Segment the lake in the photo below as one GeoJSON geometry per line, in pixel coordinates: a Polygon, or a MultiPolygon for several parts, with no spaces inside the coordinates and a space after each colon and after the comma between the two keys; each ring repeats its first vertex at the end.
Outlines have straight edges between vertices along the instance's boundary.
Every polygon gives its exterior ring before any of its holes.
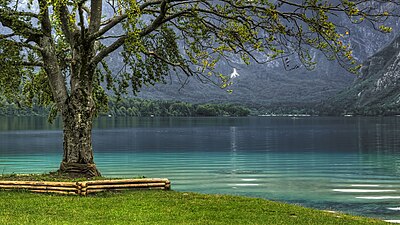
{"type": "MultiPolygon", "coordinates": [[[[262,117],[228,118],[100,118],[96,120],[93,135],[93,142],[96,163],[103,175],[113,177],[165,177],[171,179],[173,190],[209,193],[218,193],[250,196],[300,204],[306,206],[392,220],[400,219],[400,117],[377,118],[351,117],[262,117]]],[[[40,173],[57,170],[62,156],[62,137],[59,120],[50,126],[45,118],[2,117],[0,124],[0,170],[1,174],[20,173],[40,173]]]]}

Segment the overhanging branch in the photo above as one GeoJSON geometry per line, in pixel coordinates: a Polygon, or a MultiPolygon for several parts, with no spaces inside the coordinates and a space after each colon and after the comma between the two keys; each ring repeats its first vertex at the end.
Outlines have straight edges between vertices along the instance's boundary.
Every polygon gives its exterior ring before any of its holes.
{"type": "Polygon", "coordinates": [[[0,41],[2,39],[6,39],[17,35],[13,33],[10,34],[8,34],[4,35],[0,34],[0,41]]]}
{"type": "Polygon", "coordinates": [[[91,60],[90,64],[94,65],[94,66],[96,65],[107,56],[112,52],[116,50],[117,49],[122,46],[127,38],[127,35],[124,35],[121,37],[112,44],[107,47],[101,51],[91,60]]]}
{"type": "Polygon", "coordinates": [[[100,27],[102,14],[102,0],[91,0],[90,13],[91,18],[90,16],[89,32],[90,34],[94,33],[98,31],[100,27]]]}
{"type": "Polygon", "coordinates": [[[42,67],[44,66],[43,62],[31,61],[21,61],[23,62],[13,63],[13,65],[17,66],[32,67],[42,67]]]}
{"type": "Polygon", "coordinates": [[[71,46],[73,45],[73,33],[77,30],[78,30],[75,24],[71,24],[69,21],[70,12],[69,11],[66,5],[62,5],[58,11],[59,11],[59,15],[61,23],[61,28],[66,38],[71,46]],[[73,28],[72,30],[70,29],[73,28]]]}
{"type": "Polygon", "coordinates": [[[15,35],[19,35],[29,40],[36,41],[37,43],[41,35],[41,31],[39,29],[35,28],[30,24],[22,20],[21,16],[17,16],[19,15],[11,12],[11,11],[0,8],[0,21],[1,25],[10,29],[14,32],[15,35]]]}
{"type": "Polygon", "coordinates": [[[125,14],[115,17],[112,19],[103,27],[98,31],[94,33],[89,36],[89,41],[92,41],[98,38],[102,35],[104,34],[127,18],[127,16],[128,15],[125,14]]]}

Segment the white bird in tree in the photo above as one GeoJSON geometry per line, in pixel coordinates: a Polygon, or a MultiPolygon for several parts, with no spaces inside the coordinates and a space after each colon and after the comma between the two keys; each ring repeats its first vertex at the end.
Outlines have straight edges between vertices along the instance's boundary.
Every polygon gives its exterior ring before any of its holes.
{"type": "Polygon", "coordinates": [[[233,72],[231,73],[230,78],[235,78],[239,76],[240,76],[237,71],[236,68],[233,68],[233,72]]]}

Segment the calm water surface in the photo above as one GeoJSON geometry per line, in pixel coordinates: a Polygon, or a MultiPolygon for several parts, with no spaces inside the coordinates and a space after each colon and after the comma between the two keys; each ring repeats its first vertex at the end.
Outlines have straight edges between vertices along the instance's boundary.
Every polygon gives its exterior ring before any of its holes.
{"type": "MultiPolygon", "coordinates": [[[[173,190],[242,195],[258,197],[294,203],[313,207],[387,219],[400,219],[400,118],[395,117],[387,118],[278,118],[257,117],[252,118],[100,118],[96,122],[93,138],[96,162],[103,175],[114,177],[129,177],[141,175],[148,177],[166,177],[172,180],[173,190]]],[[[49,125],[44,118],[0,118],[0,173],[40,173],[56,170],[62,157],[62,135],[58,121],[53,125],[49,125]]]]}

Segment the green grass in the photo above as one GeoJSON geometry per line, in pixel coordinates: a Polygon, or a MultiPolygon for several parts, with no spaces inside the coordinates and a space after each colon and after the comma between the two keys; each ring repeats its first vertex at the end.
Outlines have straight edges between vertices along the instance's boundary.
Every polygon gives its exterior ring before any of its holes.
{"type": "Polygon", "coordinates": [[[105,193],[87,197],[34,194],[26,192],[0,191],[0,224],[123,224],[255,224],[332,224],[336,225],[343,224],[387,224],[382,221],[372,219],[332,213],[305,208],[293,205],[269,201],[261,199],[221,195],[210,195],[169,191],[133,191],[118,193],[105,193]]]}
{"type": "MultiPolygon", "coordinates": [[[[64,174],[56,172],[49,172],[51,173],[39,174],[6,174],[0,175],[0,182],[1,180],[10,181],[39,181],[60,182],[74,182],[81,181],[96,180],[125,179],[123,178],[117,178],[95,177],[88,178],[82,177],[72,177],[69,175],[64,174]]],[[[146,178],[143,176],[141,177],[134,177],[137,178],[146,178]]]]}

